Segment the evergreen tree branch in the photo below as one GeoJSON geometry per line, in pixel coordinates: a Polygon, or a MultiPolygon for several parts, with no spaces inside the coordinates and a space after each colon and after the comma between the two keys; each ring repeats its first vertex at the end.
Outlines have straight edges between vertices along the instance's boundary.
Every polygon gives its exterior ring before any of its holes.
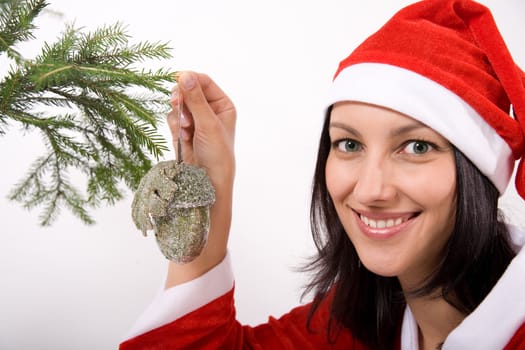
{"type": "MultiPolygon", "coordinates": [[[[155,71],[140,69],[136,66],[148,60],[171,58],[167,44],[146,42],[135,44],[128,43],[130,38],[122,24],[118,23],[86,33],[69,25],[55,43],[43,45],[41,53],[35,59],[17,59],[16,64],[0,83],[0,135],[5,133],[8,125],[18,124],[28,131],[36,131],[41,134],[48,153],[35,161],[24,178],[16,184],[9,195],[9,199],[20,202],[28,209],[43,207],[39,220],[42,225],[51,225],[60,213],[60,208],[65,207],[86,224],[95,223],[87,210],[123,199],[125,187],[135,190],[141,178],[151,166],[152,158],[159,159],[167,149],[166,142],[156,129],[169,108],[169,91],[164,85],[173,82],[174,72],[162,69],[155,71]],[[86,177],[87,182],[84,192],[77,189],[70,181],[68,175],[73,169],[86,177]]],[[[0,45],[6,45],[4,51],[15,52],[13,45],[31,37],[32,29],[31,21],[47,4],[43,1],[14,1],[0,7],[0,45]],[[7,21],[8,15],[16,12],[18,20],[7,21]]]]}
{"type": "Polygon", "coordinates": [[[34,19],[39,15],[44,8],[48,5],[45,0],[33,0],[27,1],[13,0],[7,1],[5,0],[0,2],[0,53],[5,52],[12,58],[18,61],[22,59],[21,55],[12,47],[20,42],[34,38],[33,33],[35,27],[33,24],[34,19]]]}

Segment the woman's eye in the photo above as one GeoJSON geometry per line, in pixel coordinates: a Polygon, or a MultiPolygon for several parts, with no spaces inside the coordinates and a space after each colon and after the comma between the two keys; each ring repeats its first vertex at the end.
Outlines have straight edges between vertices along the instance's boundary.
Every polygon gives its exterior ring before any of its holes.
{"type": "Polygon", "coordinates": [[[356,152],[362,149],[360,148],[362,147],[360,143],[356,141],[348,139],[347,139],[345,140],[336,141],[335,144],[336,148],[340,151],[345,152],[356,152]]]}
{"type": "Polygon", "coordinates": [[[433,149],[432,145],[426,142],[422,141],[411,141],[406,144],[403,150],[404,153],[413,154],[417,154],[417,155],[426,153],[433,149]]]}

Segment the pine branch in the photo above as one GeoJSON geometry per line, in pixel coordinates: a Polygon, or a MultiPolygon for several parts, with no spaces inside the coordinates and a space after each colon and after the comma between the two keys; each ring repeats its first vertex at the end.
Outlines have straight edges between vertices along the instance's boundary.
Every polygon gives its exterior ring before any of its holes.
{"type": "Polygon", "coordinates": [[[45,0],[32,0],[28,1],[12,0],[8,1],[4,0],[0,2],[0,53],[5,52],[13,59],[20,61],[22,57],[17,51],[13,49],[13,46],[20,42],[34,38],[33,31],[35,28],[33,21],[41,12],[44,8],[48,5],[45,0]]]}
{"type": "MultiPolygon", "coordinates": [[[[171,57],[167,44],[146,42],[135,44],[128,43],[130,38],[122,24],[118,23],[87,33],[68,25],[56,43],[44,44],[41,54],[31,60],[18,60],[15,66],[0,83],[0,135],[7,131],[7,126],[15,123],[30,131],[40,132],[48,153],[35,161],[24,178],[16,184],[9,196],[11,200],[19,201],[28,209],[43,207],[39,221],[43,225],[51,225],[59,214],[61,207],[65,207],[86,224],[94,223],[87,209],[106,204],[112,204],[123,198],[125,187],[136,189],[141,178],[151,166],[152,158],[159,159],[167,149],[166,142],[156,129],[169,108],[169,92],[165,85],[173,81],[173,72],[162,69],[155,71],[139,69],[138,64],[153,59],[165,59],[171,57]],[[85,176],[88,182],[84,191],[79,190],[70,182],[68,174],[74,169],[85,176]]],[[[10,2],[0,16],[0,40],[6,41],[7,51],[14,52],[13,44],[30,38],[32,26],[26,22],[33,19],[29,14],[37,14],[46,3],[35,1],[10,2]],[[15,28],[4,24],[7,13],[12,13],[15,6],[25,9],[25,16],[18,15],[19,28],[26,28],[25,32],[10,30],[11,38],[3,28],[15,28]]]]}

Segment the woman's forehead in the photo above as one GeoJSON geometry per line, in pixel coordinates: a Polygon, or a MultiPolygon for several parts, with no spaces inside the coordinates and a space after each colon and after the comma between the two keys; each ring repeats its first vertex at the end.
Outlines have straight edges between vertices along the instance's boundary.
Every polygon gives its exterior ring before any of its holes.
{"type": "Polygon", "coordinates": [[[448,139],[432,128],[418,120],[404,114],[391,109],[376,105],[350,101],[335,103],[332,109],[328,126],[331,129],[340,129],[359,137],[363,136],[371,131],[375,131],[380,130],[384,136],[394,138],[399,137],[416,132],[425,134],[421,136],[431,135],[438,137],[444,141],[451,143],[448,139]]]}
{"type": "Polygon", "coordinates": [[[416,127],[417,126],[421,127],[432,128],[412,117],[392,109],[378,105],[354,101],[342,101],[334,104],[331,113],[331,122],[340,121],[345,121],[350,122],[354,119],[362,118],[373,123],[374,122],[382,123],[386,117],[394,121],[395,121],[416,127]]]}

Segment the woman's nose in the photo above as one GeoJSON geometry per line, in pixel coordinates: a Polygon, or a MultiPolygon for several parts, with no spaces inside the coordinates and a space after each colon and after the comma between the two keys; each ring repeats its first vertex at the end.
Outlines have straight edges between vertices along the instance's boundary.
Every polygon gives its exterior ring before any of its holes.
{"type": "Polygon", "coordinates": [[[357,177],[352,194],[357,201],[364,205],[375,205],[389,201],[395,198],[396,194],[396,189],[394,181],[393,170],[392,166],[387,159],[377,159],[371,158],[365,160],[358,165],[357,177]]]}

